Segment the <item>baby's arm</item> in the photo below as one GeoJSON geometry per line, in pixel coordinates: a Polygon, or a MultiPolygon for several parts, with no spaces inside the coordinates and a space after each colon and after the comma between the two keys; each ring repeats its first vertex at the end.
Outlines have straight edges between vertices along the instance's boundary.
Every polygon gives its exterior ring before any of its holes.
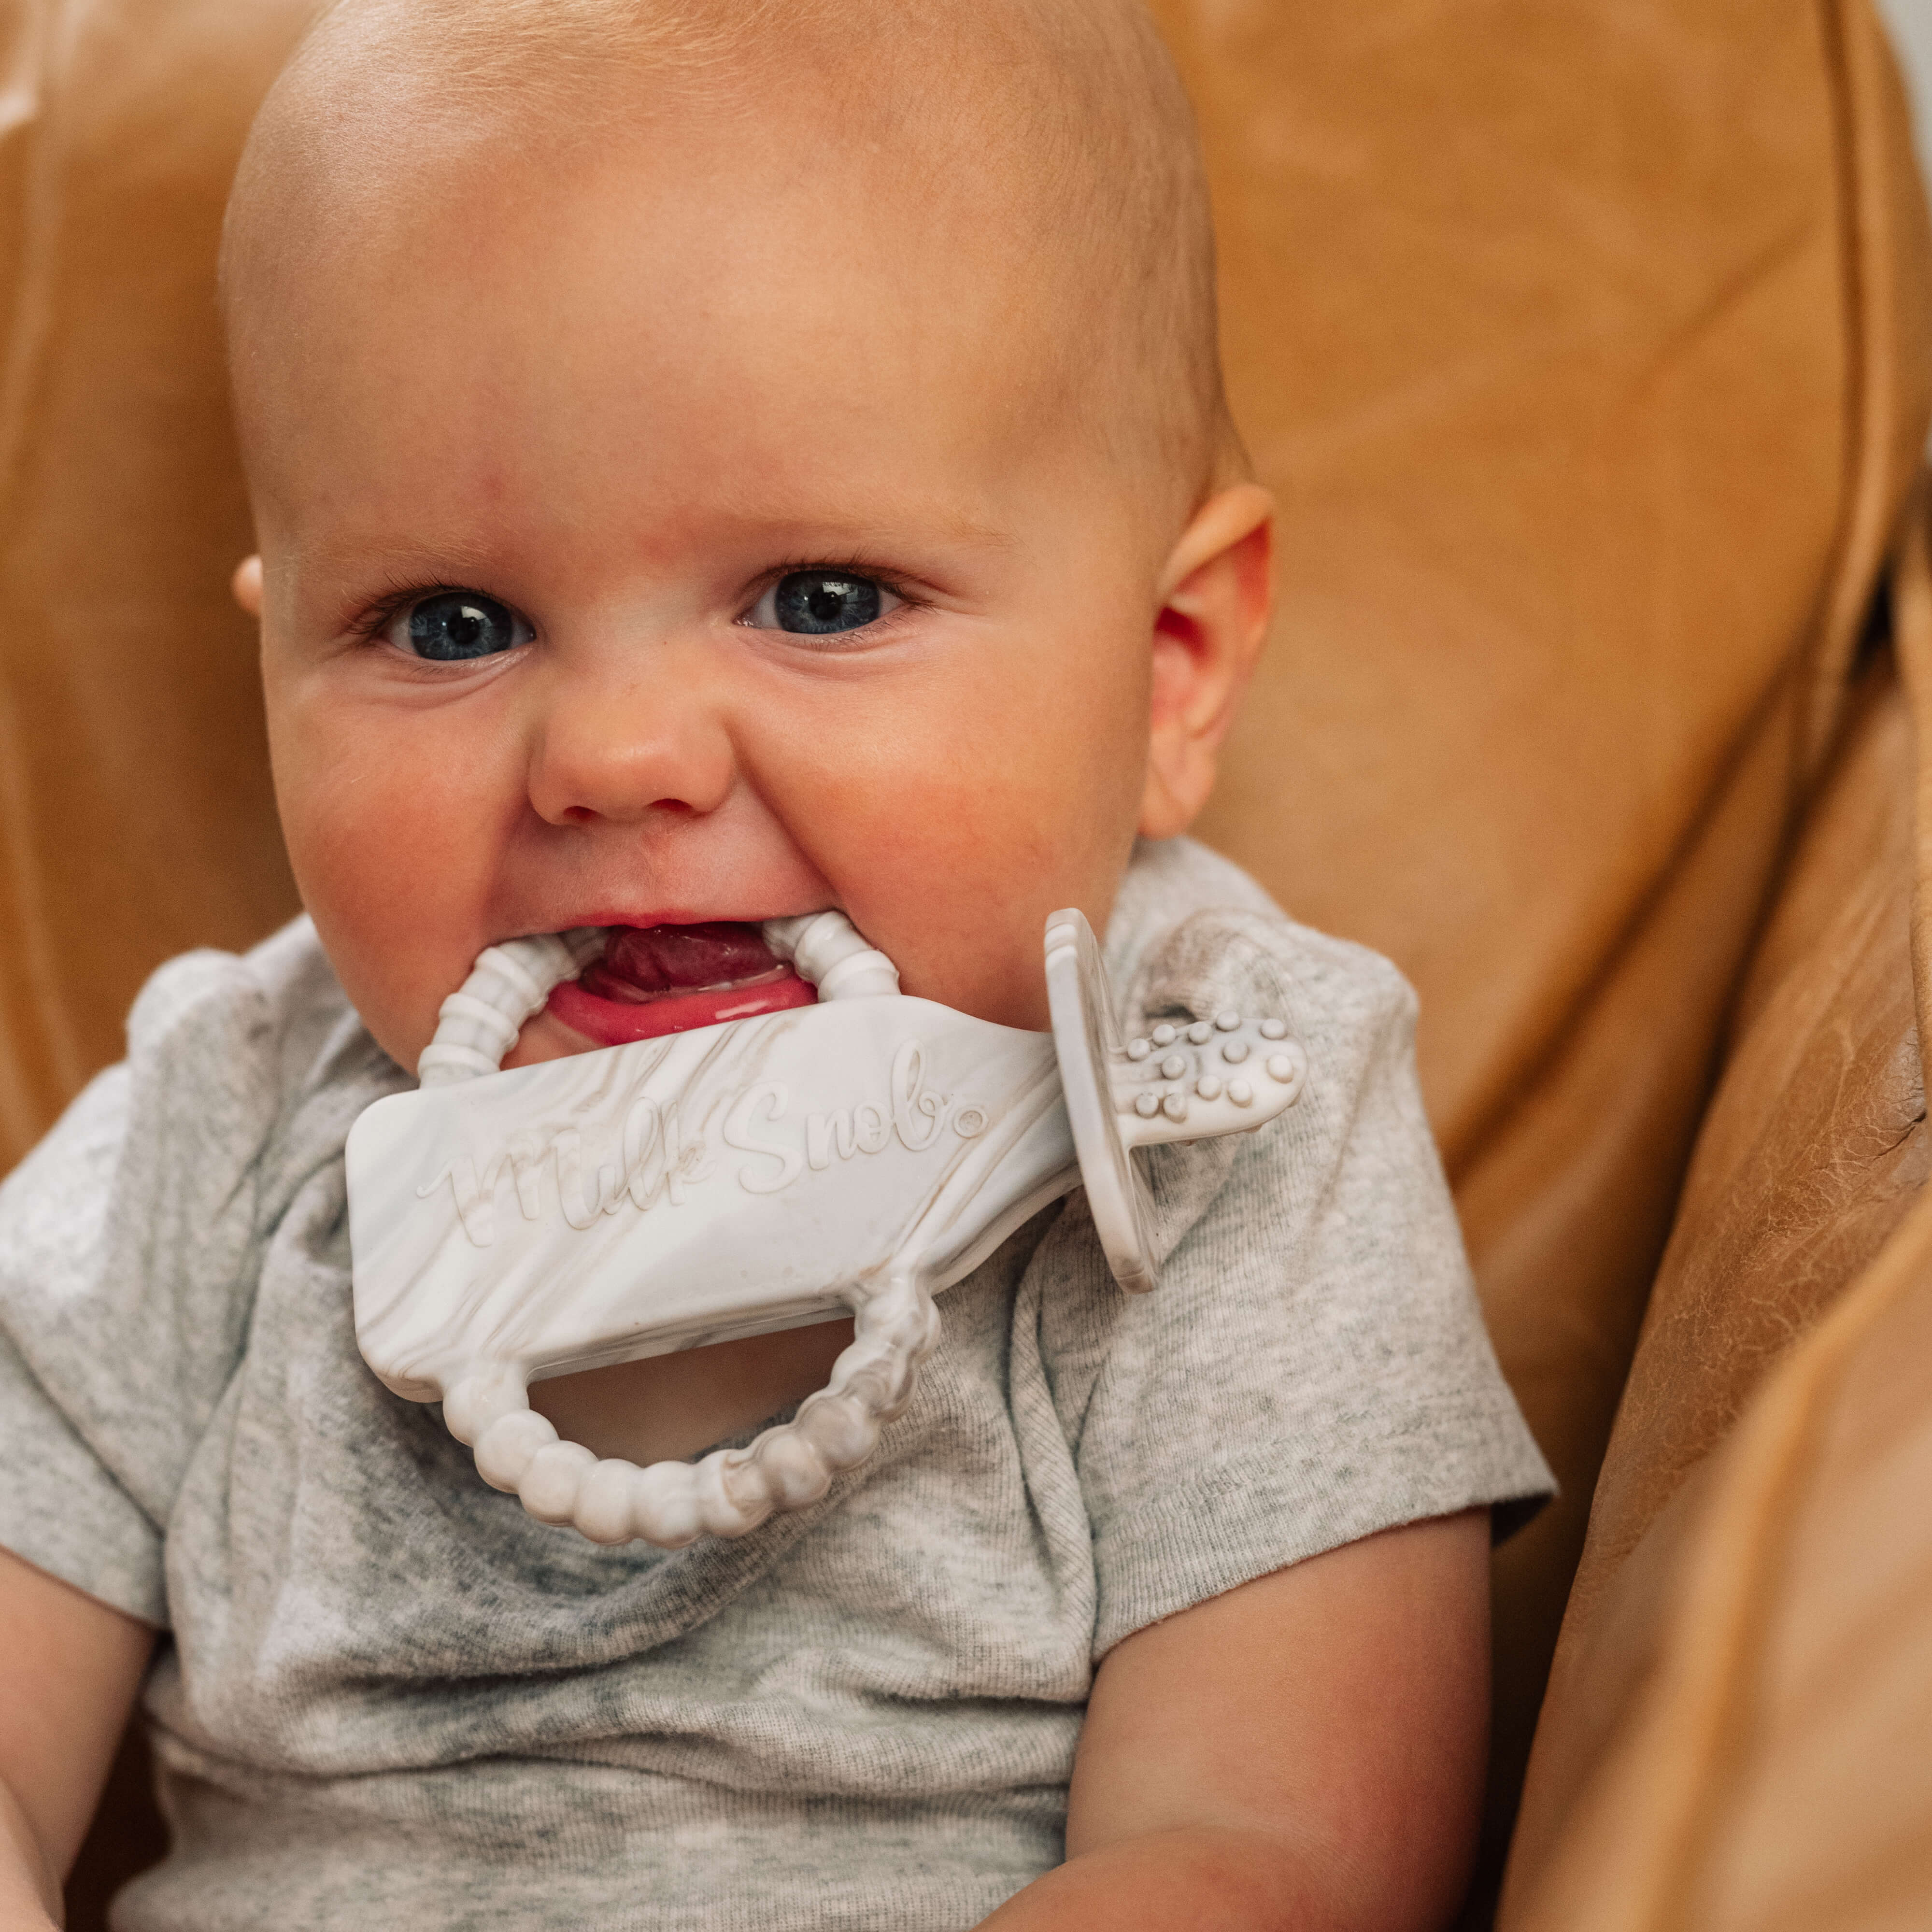
{"type": "Polygon", "coordinates": [[[0,1550],[0,1932],[34,1932],[62,1920],[61,1881],[85,1835],[154,1642],[151,1628],[0,1550]]]}
{"type": "Polygon", "coordinates": [[[1282,1928],[1283,1932],[1424,1932],[1448,1922],[1468,1876],[1483,1782],[1488,1709],[1488,1512],[1478,1510],[1382,1533],[1280,1570],[1136,1633],[1113,1649],[1099,1670],[1072,1780],[1065,1864],[1024,1889],[986,1921],[984,1932],[1038,1932],[1106,1925],[1116,1932],[1282,1928]]]}

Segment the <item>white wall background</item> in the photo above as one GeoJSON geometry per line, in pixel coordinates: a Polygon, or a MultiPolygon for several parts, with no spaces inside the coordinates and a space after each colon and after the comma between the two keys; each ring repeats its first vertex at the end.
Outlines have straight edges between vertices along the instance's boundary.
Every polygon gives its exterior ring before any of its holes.
{"type": "Polygon", "coordinates": [[[1932,0],[1880,0],[1880,7],[1889,24],[1913,96],[1920,154],[1929,175],[1932,175],[1932,0]]]}

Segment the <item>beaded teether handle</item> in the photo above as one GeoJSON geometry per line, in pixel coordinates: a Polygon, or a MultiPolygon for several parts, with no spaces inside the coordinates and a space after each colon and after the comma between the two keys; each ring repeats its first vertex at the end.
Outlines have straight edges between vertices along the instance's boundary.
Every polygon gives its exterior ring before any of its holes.
{"type": "MultiPolygon", "coordinates": [[[[798,1509],[824,1495],[836,1473],[866,1460],[882,1427],[909,1401],[918,1365],[937,1342],[939,1318],[929,1291],[910,1269],[869,1294],[853,1296],[855,1339],[838,1358],[826,1387],[803,1402],[792,1420],[766,1430],[743,1449],[714,1451],[695,1464],[671,1460],[642,1467],[561,1439],[551,1422],[532,1408],[521,1372],[501,1364],[466,1376],[444,1394],[444,1418],[453,1436],[474,1448],[478,1472],[496,1489],[516,1492],[530,1514],[546,1523],[572,1525],[592,1540],[613,1544],[641,1538],[664,1547],[678,1547],[704,1533],[728,1537],[746,1534],[777,1509],[798,1509]]],[[[605,934],[597,928],[507,940],[484,950],[463,988],[443,1001],[436,1034],[418,1062],[422,1084],[446,1084],[495,1072],[526,1021],[542,1008],[556,985],[580,973],[602,951],[605,934]]],[[[897,994],[897,970],[838,913],[830,910],[764,923],[765,943],[816,987],[821,1002],[897,994]]]]}

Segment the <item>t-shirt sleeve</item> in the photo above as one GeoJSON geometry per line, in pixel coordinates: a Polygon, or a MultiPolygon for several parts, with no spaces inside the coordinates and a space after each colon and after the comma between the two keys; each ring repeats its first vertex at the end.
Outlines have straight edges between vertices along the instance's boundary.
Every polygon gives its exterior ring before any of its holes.
{"type": "Polygon", "coordinates": [[[202,953],[172,962],[150,981],[129,1021],[129,1060],[99,1076],[0,1189],[0,1545],[118,1609],[159,1626],[168,1622],[163,1553],[164,1528],[186,1468],[238,1361],[252,1294],[256,1169],[276,1110],[275,1064],[266,1000],[245,961],[202,953]]]}
{"type": "Polygon", "coordinates": [[[1413,1070],[1414,995],[1394,967],[1366,950],[1249,913],[1197,916],[1176,933],[1129,1004],[1144,1024],[1234,1009],[1284,1017],[1309,1055],[1304,1092],[1288,1113],[1253,1134],[1156,1150],[1150,1168],[1166,1255],[1154,1292],[1128,1298],[1108,1279],[1081,1198],[1072,1204],[1037,1262],[1094,1277],[1042,1304],[1043,1351],[1092,1524],[1097,1588],[1096,1655],[1137,1628],[1292,1562],[1391,1526],[1488,1504],[1518,1516],[1552,1490],[1550,1473],[1497,1367],[1413,1070]]]}

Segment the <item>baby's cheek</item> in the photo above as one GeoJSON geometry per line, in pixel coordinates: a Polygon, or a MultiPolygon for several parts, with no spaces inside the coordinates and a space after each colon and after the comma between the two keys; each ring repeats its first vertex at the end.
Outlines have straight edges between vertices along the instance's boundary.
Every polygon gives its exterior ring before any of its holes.
{"type": "Polygon", "coordinates": [[[906,990],[1007,1024],[1038,1028],[1046,1022],[1040,946],[1048,914],[1072,904],[1104,920],[1131,845],[1146,755],[1144,722],[1136,724],[1130,695],[1100,688],[1093,653],[1060,638],[1048,649],[1030,634],[994,640],[981,633],[937,676],[845,704],[794,742],[775,784],[782,817],[800,832],[856,924],[898,964],[906,990]]]}
{"type": "Polygon", "coordinates": [[[350,998],[386,1052],[409,1066],[433,1034],[441,1000],[460,984],[483,943],[480,916],[494,866],[493,812],[478,796],[460,760],[424,756],[410,734],[382,730],[380,721],[308,718],[302,733],[284,734],[290,756],[278,746],[278,781],[290,858],[305,903],[350,998]]]}
{"type": "Polygon", "coordinates": [[[410,862],[409,829],[372,835],[367,824],[353,819],[344,824],[318,827],[320,835],[296,860],[298,879],[322,942],[350,998],[380,1042],[400,1063],[410,1066],[432,1034],[441,999],[459,985],[469,965],[461,940],[449,938],[461,927],[460,908],[444,898],[447,872],[410,862]]]}

